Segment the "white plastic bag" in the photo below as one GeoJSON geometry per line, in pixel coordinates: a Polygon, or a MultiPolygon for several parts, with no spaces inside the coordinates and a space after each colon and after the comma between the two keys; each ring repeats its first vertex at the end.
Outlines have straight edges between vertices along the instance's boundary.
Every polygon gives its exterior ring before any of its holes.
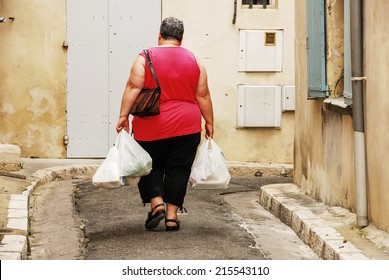
{"type": "Polygon", "coordinates": [[[152,165],[152,160],[149,154],[124,130],[119,133],[114,146],[110,149],[106,158],[98,168],[92,179],[92,183],[97,186],[101,186],[111,188],[126,185],[137,185],[141,176],[144,176],[150,173],[152,165]]]}
{"type": "Polygon", "coordinates": [[[124,129],[119,134],[118,139],[116,145],[118,149],[120,156],[120,175],[123,177],[127,176],[130,177],[139,177],[144,176],[150,173],[152,165],[152,160],[149,154],[137,143],[133,137],[128,134],[124,129]]]}
{"type": "Polygon", "coordinates": [[[112,188],[121,186],[122,184],[120,176],[120,157],[119,152],[116,146],[113,146],[108,152],[107,156],[99,167],[92,178],[92,182],[95,186],[112,188]]]}
{"type": "Polygon", "coordinates": [[[192,168],[189,181],[192,185],[192,187],[199,189],[222,189],[227,188],[231,178],[231,176],[228,170],[228,166],[223,154],[221,150],[217,145],[213,139],[207,138],[209,139],[204,140],[200,147],[192,168]]]}

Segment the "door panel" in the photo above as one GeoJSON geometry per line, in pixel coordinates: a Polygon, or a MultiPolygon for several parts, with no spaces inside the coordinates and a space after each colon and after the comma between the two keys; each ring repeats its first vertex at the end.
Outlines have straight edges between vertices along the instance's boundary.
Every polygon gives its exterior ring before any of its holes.
{"type": "Polygon", "coordinates": [[[110,74],[109,78],[110,84],[109,113],[109,144],[113,145],[116,139],[117,134],[115,128],[119,115],[121,98],[130,73],[130,69],[134,60],[143,49],[157,45],[158,39],[159,28],[161,21],[161,6],[160,1],[139,1],[117,0],[110,0],[110,20],[109,41],[110,45],[109,60],[110,74]]]}
{"type": "Polygon", "coordinates": [[[115,128],[119,113],[121,97],[130,72],[131,65],[139,52],[143,49],[157,44],[158,29],[161,21],[161,0],[144,1],[114,0],[67,0],[67,39],[68,43],[67,66],[67,126],[69,141],[67,152],[68,158],[84,158],[105,157],[110,147],[114,144],[117,135],[115,128]]]}
{"type": "Polygon", "coordinates": [[[86,157],[103,156],[106,152],[108,141],[107,135],[108,131],[108,122],[107,118],[109,113],[107,105],[108,100],[107,96],[108,84],[108,42],[107,38],[108,28],[108,0],[103,1],[85,0],[80,1],[74,0],[67,0],[67,30],[68,42],[67,65],[67,120],[69,141],[67,153],[69,157],[86,157]]]}

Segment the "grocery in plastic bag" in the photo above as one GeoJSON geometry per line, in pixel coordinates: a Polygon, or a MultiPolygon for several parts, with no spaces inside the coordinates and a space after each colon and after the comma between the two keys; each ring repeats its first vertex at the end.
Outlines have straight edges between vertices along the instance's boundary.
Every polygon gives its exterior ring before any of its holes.
{"type": "Polygon", "coordinates": [[[209,138],[204,140],[199,149],[194,162],[191,172],[189,182],[194,188],[201,189],[222,189],[227,188],[231,178],[231,176],[229,172],[227,163],[221,150],[218,146],[213,139],[209,138]]]}
{"type": "Polygon", "coordinates": [[[122,130],[119,134],[113,147],[109,151],[106,157],[92,178],[92,183],[97,186],[101,186],[111,188],[126,185],[136,185],[139,181],[140,177],[144,176],[150,173],[152,166],[152,160],[150,156],[135,140],[135,139],[124,130],[122,130]]]}

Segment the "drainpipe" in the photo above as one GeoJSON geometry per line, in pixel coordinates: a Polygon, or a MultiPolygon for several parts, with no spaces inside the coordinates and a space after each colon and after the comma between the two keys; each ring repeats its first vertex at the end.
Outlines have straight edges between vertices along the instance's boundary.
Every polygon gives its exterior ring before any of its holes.
{"type": "Polygon", "coordinates": [[[366,172],[365,132],[364,125],[364,85],[363,81],[366,79],[363,75],[363,0],[350,0],[350,23],[351,45],[352,92],[353,96],[353,115],[354,137],[355,169],[356,197],[356,206],[357,222],[358,226],[363,227],[368,225],[367,201],[366,172]]]}
{"type": "Polygon", "coordinates": [[[235,24],[236,23],[237,9],[237,0],[234,0],[234,11],[232,23],[235,24]]]}

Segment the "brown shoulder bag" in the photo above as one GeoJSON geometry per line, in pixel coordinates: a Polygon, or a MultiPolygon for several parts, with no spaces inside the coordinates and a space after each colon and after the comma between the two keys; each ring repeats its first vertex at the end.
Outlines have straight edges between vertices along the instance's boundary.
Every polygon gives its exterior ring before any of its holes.
{"type": "Polygon", "coordinates": [[[156,87],[151,89],[147,88],[143,88],[137,97],[133,105],[130,110],[130,114],[134,116],[141,117],[146,117],[150,116],[159,115],[160,97],[161,90],[160,85],[153,67],[149,54],[148,50],[144,50],[145,56],[152,74],[156,83],[156,87]]]}

